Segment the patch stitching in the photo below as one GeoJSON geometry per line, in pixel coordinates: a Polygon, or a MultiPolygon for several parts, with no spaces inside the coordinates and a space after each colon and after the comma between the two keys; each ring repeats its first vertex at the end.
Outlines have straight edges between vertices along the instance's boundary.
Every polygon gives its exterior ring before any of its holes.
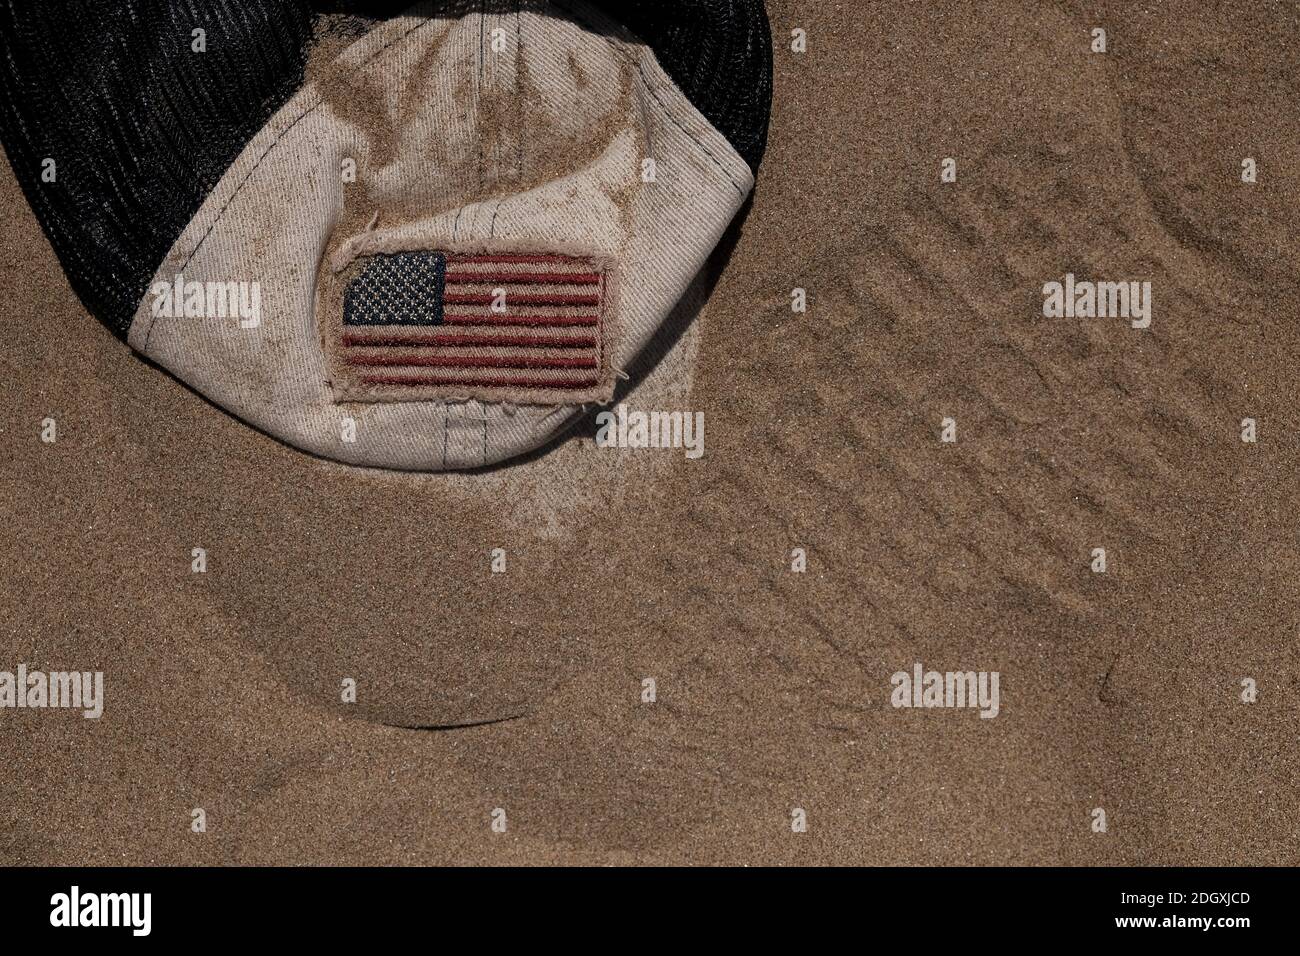
{"type": "Polygon", "coordinates": [[[611,307],[612,260],[602,256],[539,252],[399,250],[376,249],[359,255],[334,275],[320,308],[335,318],[322,324],[334,374],[335,400],[392,403],[437,400],[477,400],[526,404],[573,404],[607,399],[613,390],[608,314],[611,307]]]}

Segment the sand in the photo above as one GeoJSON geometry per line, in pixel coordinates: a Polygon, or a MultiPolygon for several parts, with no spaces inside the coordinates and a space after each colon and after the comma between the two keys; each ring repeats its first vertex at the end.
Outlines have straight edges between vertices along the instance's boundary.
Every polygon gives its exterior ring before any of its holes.
{"type": "MultiPolygon", "coordinates": [[[[243,425],[114,341],[80,306],[6,167],[0,177],[0,294],[3,460],[0,470],[0,668],[104,670],[106,701],[99,721],[64,711],[0,710],[0,864],[856,863],[861,864],[1295,864],[1299,860],[1297,390],[1300,347],[1296,78],[1300,20],[1284,3],[1208,11],[1202,4],[819,4],[769,3],[777,47],[772,140],[752,206],[715,259],[688,407],[707,414],[706,457],[628,451],[584,493],[490,475],[453,478],[363,471],[312,459],[243,425]],[[1141,331],[1118,319],[1042,319],[1042,284],[1067,274],[1152,282],[1153,324],[1141,331]],[[890,707],[891,674],[925,668],[1000,672],[1001,713],[890,707]],[[487,551],[507,547],[509,572],[489,574],[487,551]],[[1091,27],[1108,29],[1108,53],[1088,53],[1091,27]],[[190,573],[193,546],[208,549],[208,573],[190,573]],[[792,27],[808,30],[808,53],[788,50],[792,27]],[[355,706],[338,700],[346,676],[360,682],[355,706]],[[1259,161],[1258,183],[1239,181],[1244,156],[1259,161]],[[793,287],[808,289],[808,313],[790,311],[793,287]],[[940,161],[957,159],[958,182],[940,183],[940,161]],[[807,549],[807,573],[788,570],[793,547],[807,549]],[[957,443],[939,441],[942,418],[957,420],[957,443]],[[46,416],[58,420],[58,442],[38,440],[46,416]],[[1239,440],[1244,417],[1258,421],[1257,443],[1239,440]],[[1107,573],[1089,569],[1094,547],[1107,548],[1107,573]],[[643,678],[656,679],[657,701],[642,703],[643,678]],[[1243,678],[1257,682],[1257,701],[1241,701],[1243,678]],[[807,832],[792,832],[793,809],[806,810],[807,832]]],[[[553,454],[599,455],[585,429],[553,454]]]]}

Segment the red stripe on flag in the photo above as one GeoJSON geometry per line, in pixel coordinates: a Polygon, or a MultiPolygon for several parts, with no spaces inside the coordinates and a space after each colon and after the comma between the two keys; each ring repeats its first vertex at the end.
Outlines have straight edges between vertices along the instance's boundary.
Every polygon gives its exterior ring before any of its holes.
{"type": "Polygon", "coordinates": [[[474,256],[447,256],[448,265],[457,264],[554,264],[577,261],[568,257],[541,255],[478,255],[474,256]]]}
{"type": "Polygon", "coordinates": [[[346,360],[348,364],[356,366],[406,366],[419,367],[557,369],[572,368],[590,369],[598,367],[595,357],[563,357],[511,356],[470,356],[422,355],[410,356],[390,355],[368,356],[349,355],[346,360]]]}
{"type": "Polygon", "coordinates": [[[445,281],[446,285],[500,283],[575,285],[589,285],[598,284],[602,277],[597,273],[556,273],[460,272],[446,274],[445,281]]]}
{"type": "Polygon", "coordinates": [[[456,325],[510,325],[547,327],[596,326],[599,322],[599,316],[503,315],[476,315],[461,313],[445,313],[443,317],[444,323],[456,325]]]}
{"type": "Polygon", "coordinates": [[[480,387],[501,387],[575,389],[594,387],[599,383],[596,379],[586,379],[572,380],[539,378],[535,379],[523,379],[500,377],[486,377],[462,379],[445,377],[412,375],[408,376],[392,375],[382,376],[363,376],[362,383],[372,385],[447,386],[480,387]]]}
{"type": "MultiPolygon", "coordinates": [[[[575,306],[594,306],[599,304],[600,299],[598,295],[560,293],[556,294],[536,293],[508,295],[508,301],[515,305],[552,305],[575,306]]],[[[497,297],[490,293],[481,294],[475,293],[445,293],[444,303],[456,305],[491,305],[497,297]]]]}
{"type": "Polygon", "coordinates": [[[535,335],[475,335],[471,333],[448,333],[422,337],[418,336],[385,335],[373,338],[356,335],[345,334],[343,340],[344,346],[377,347],[506,347],[569,348],[594,348],[597,344],[596,338],[587,336],[575,337],[535,335]]]}

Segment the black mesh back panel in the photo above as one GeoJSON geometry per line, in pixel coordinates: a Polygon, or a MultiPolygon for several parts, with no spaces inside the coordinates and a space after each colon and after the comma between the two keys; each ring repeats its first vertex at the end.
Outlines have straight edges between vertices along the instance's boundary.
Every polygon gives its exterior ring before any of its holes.
{"type": "Polygon", "coordinates": [[[247,142],[301,85],[313,18],[305,3],[218,3],[170,0],[41,0],[15,0],[0,5],[0,132],[11,166],[75,290],[88,309],[122,338],[151,277],[186,224],[247,142]],[[191,52],[192,29],[206,30],[207,53],[191,52]],[[41,182],[42,160],[55,159],[56,182],[41,182]]]}
{"type": "MultiPolygon", "coordinates": [[[[15,174],[81,302],[117,336],[124,338],[149,282],[177,238],[246,143],[301,86],[318,14],[339,12],[368,17],[392,16],[407,4],[395,0],[0,0],[0,136],[15,174]],[[191,50],[193,29],[206,30],[207,52],[191,50]],[[42,182],[42,162],[55,159],[55,182],[42,182]]],[[[771,86],[771,44],[761,0],[595,0],[652,46],[663,67],[702,113],[756,170],[765,145],[771,86]]]]}
{"type": "Polygon", "coordinates": [[[766,146],[772,82],[772,49],[768,21],[761,0],[681,0],[672,3],[659,0],[596,0],[609,16],[625,24],[652,48],[662,67],[693,103],[756,172],[766,146]]]}

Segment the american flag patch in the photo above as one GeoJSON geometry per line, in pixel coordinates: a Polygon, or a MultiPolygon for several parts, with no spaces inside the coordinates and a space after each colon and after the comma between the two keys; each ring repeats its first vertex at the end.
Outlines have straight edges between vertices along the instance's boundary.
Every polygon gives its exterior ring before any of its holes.
{"type": "Polygon", "coordinates": [[[459,254],[430,251],[379,253],[359,260],[343,290],[339,356],[347,380],[372,400],[404,401],[451,395],[521,402],[566,403],[599,398],[610,381],[603,342],[607,268],[602,260],[561,255],[459,254]]]}

